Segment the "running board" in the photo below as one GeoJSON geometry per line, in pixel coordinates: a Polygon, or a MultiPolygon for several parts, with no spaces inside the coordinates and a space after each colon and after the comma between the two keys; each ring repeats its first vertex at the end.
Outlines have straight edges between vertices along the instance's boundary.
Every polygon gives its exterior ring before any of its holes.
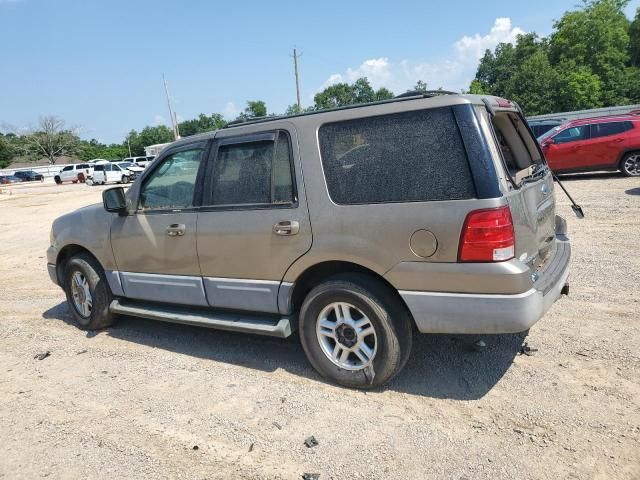
{"type": "Polygon", "coordinates": [[[161,305],[147,302],[114,299],[111,303],[109,309],[113,313],[175,323],[206,327],[216,329],[284,338],[289,337],[292,332],[290,317],[275,317],[261,316],[257,314],[230,313],[204,310],[186,307],[161,305]]]}

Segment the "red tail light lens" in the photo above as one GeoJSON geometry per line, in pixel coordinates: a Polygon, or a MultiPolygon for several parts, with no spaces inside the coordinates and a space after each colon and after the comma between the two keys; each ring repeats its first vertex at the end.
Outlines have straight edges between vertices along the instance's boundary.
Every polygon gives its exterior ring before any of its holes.
{"type": "Polygon", "coordinates": [[[515,256],[515,238],[512,218],[508,205],[493,209],[486,209],[473,211],[468,214],[465,220],[461,235],[458,259],[462,262],[497,262],[509,260],[515,256]]]}

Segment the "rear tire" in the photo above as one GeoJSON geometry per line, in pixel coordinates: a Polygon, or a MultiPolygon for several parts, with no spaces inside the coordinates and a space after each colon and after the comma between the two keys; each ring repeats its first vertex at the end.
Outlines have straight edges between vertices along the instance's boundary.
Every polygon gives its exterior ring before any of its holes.
{"type": "Polygon", "coordinates": [[[64,288],[71,313],[79,328],[86,330],[95,330],[108,327],[114,323],[116,316],[108,310],[113,297],[102,268],[92,256],[86,253],[81,253],[68,260],[64,268],[64,288]]]}
{"type": "Polygon", "coordinates": [[[342,274],[330,278],[310,291],[300,309],[299,331],[302,345],[309,362],[322,376],[342,386],[364,389],[379,387],[394,377],[405,365],[409,357],[412,341],[412,321],[406,308],[398,298],[390,292],[387,286],[369,276],[360,274],[342,274]]]}
{"type": "Polygon", "coordinates": [[[625,176],[630,177],[635,177],[640,176],[640,151],[636,151],[634,152],[630,152],[624,155],[620,163],[620,170],[625,176]]]}

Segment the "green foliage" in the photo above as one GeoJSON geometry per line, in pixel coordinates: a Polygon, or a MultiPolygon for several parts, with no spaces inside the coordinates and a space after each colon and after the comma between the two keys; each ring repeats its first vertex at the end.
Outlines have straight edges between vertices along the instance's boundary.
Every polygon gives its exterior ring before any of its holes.
{"type": "Polygon", "coordinates": [[[356,80],[353,84],[343,83],[337,83],[326,88],[314,96],[314,109],[318,110],[379,101],[394,98],[393,92],[383,87],[377,90],[374,90],[365,76],[356,80]]]}
{"type": "Polygon", "coordinates": [[[630,39],[629,46],[630,64],[634,67],[640,67],[640,6],[636,11],[635,17],[633,21],[629,27],[629,35],[630,39]]]}
{"type": "Polygon", "coordinates": [[[187,120],[179,123],[178,126],[180,134],[183,137],[220,129],[225,127],[227,123],[221,114],[215,113],[209,116],[202,113],[195,119],[187,120]]]}
{"type": "Polygon", "coordinates": [[[95,139],[91,139],[90,141],[82,141],[78,153],[78,159],[86,161],[96,159],[118,160],[128,156],[128,150],[126,145],[118,144],[114,144],[106,145],[99,142],[95,139]]]}
{"type": "Polygon", "coordinates": [[[552,63],[561,66],[567,71],[574,65],[581,67],[589,67],[593,73],[599,77],[602,83],[602,106],[608,106],[623,103],[627,101],[619,85],[629,60],[628,46],[629,42],[629,22],[622,10],[629,1],[623,0],[588,0],[582,9],[566,13],[554,26],[555,32],[551,35],[549,55],[552,63]]]}
{"type": "Polygon", "coordinates": [[[428,89],[427,83],[421,80],[418,80],[412,90],[415,91],[417,91],[426,92],[428,89]]]}
{"type": "Polygon", "coordinates": [[[5,139],[4,135],[0,134],[0,168],[5,168],[10,165],[11,162],[14,155],[13,149],[10,143],[5,139]]]}
{"type": "Polygon", "coordinates": [[[623,9],[628,4],[628,0],[585,0],[582,7],[566,13],[554,25],[554,31],[548,39],[539,37],[534,33],[519,36],[515,45],[502,43],[497,46],[494,52],[487,50],[482,58],[470,87],[471,93],[497,95],[517,101],[528,115],[593,108],[640,102],[640,82],[638,78],[637,57],[640,53],[640,8],[633,23],[625,17],[623,9]]]}

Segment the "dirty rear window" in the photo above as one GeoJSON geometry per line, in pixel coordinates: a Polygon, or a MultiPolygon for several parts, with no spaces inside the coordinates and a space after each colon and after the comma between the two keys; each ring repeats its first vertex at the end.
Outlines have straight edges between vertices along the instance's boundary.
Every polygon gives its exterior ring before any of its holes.
{"type": "Polygon", "coordinates": [[[357,119],[326,124],[319,129],[319,141],[323,167],[330,196],[337,204],[350,204],[452,200],[475,198],[475,190],[466,154],[457,124],[450,108],[438,108],[357,119]]]}

